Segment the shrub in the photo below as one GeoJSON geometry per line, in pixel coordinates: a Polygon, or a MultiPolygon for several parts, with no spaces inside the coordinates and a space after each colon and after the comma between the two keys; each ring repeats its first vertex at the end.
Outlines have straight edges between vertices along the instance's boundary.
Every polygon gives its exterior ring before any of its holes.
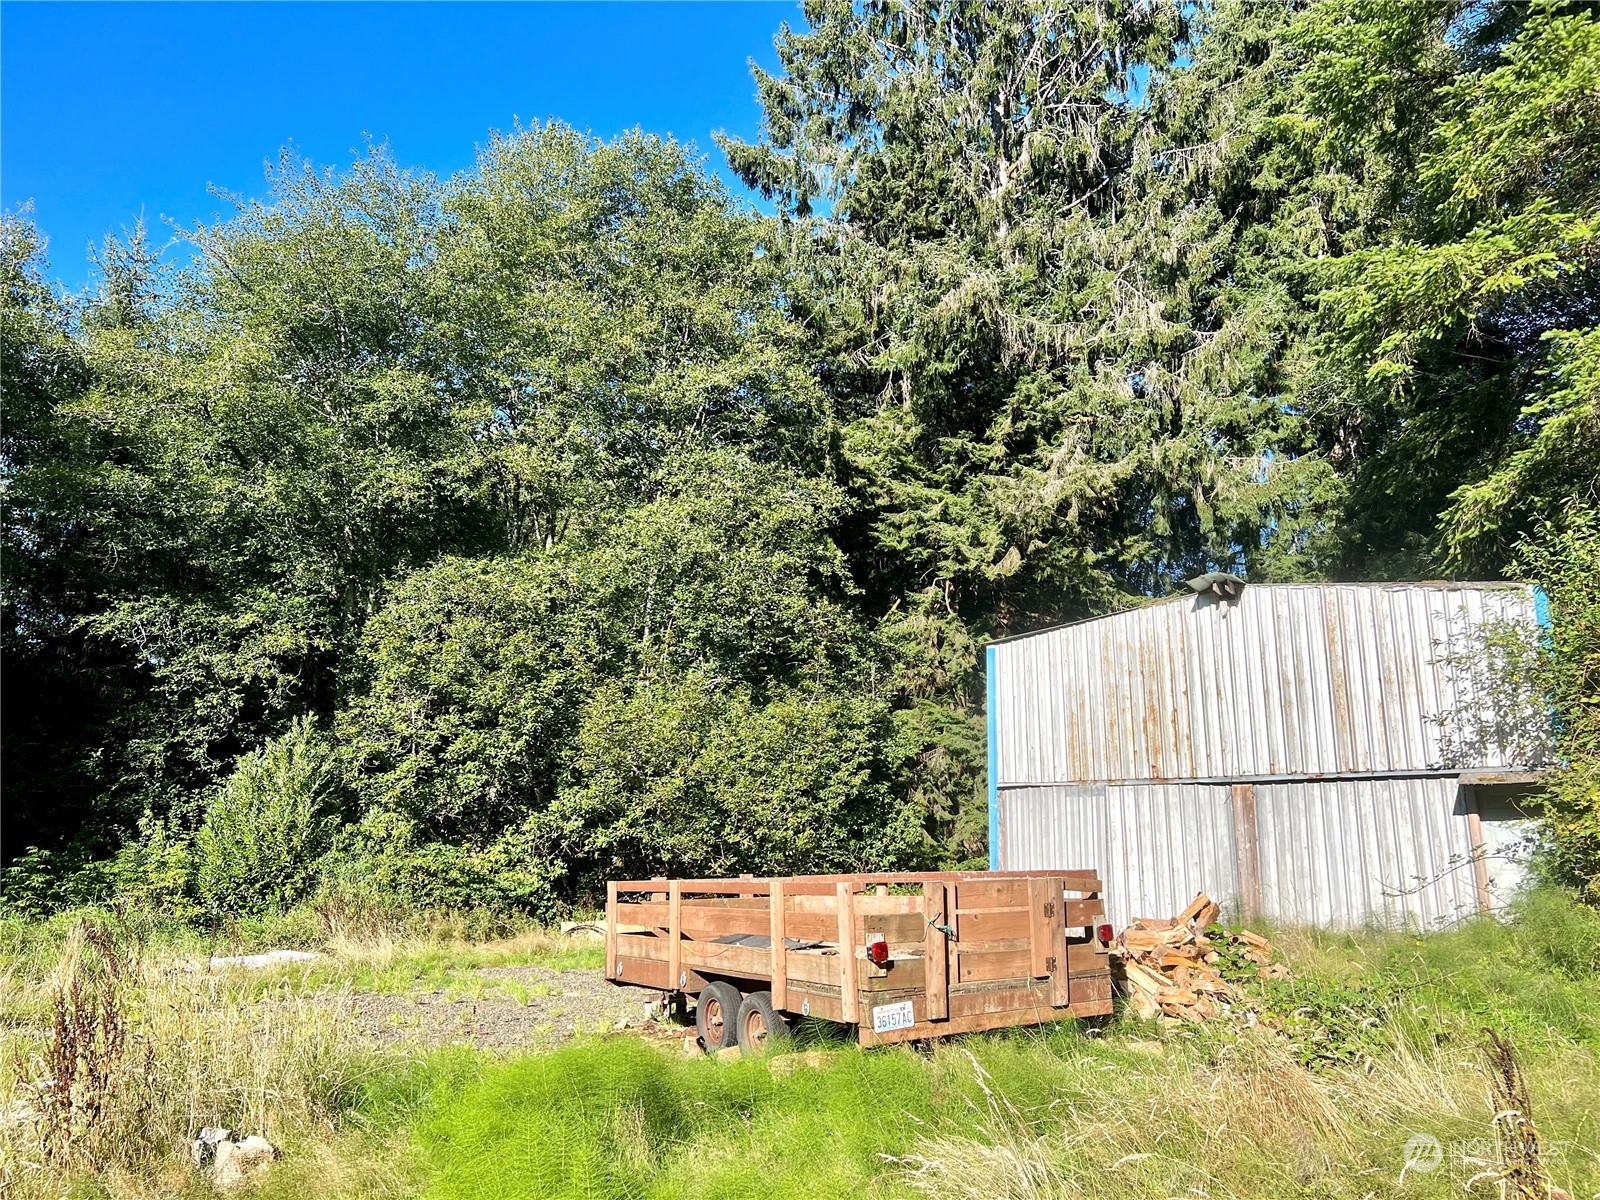
{"type": "Polygon", "coordinates": [[[197,891],[204,906],[215,916],[250,915],[282,910],[308,894],[315,883],[321,857],[330,844],[333,823],[327,812],[334,779],[331,752],[307,719],[299,719],[281,736],[241,758],[210,804],[194,840],[197,891]]]}
{"type": "Polygon", "coordinates": [[[570,849],[610,870],[631,874],[725,875],[748,871],[788,873],[891,867],[911,861],[923,850],[923,808],[892,789],[893,731],[888,707],[876,701],[782,693],[762,701],[746,689],[697,673],[602,689],[588,707],[576,757],[576,783],[563,791],[554,813],[570,849]]]}
{"type": "Polygon", "coordinates": [[[327,870],[322,905],[332,910],[362,910],[400,914],[433,911],[461,913],[486,910],[505,915],[517,914],[548,920],[560,914],[554,887],[564,878],[565,866],[548,853],[534,821],[526,821],[483,847],[421,839],[416,825],[392,811],[370,813],[352,832],[351,839],[327,870]]]}
{"type": "Polygon", "coordinates": [[[1543,802],[1550,843],[1547,870],[1556,882],[1574,888],[1587,903],[1600,905],[1600,512],[1579,507],[1567,515],[1563,526],[1544,525],[1522,549],[1520,566],[1528,576],[1542,582],[1549,596],[1551,622],[1546,682],[1555,709],[1558,753],[1563,764],[1550,781],[1543,802]]]}

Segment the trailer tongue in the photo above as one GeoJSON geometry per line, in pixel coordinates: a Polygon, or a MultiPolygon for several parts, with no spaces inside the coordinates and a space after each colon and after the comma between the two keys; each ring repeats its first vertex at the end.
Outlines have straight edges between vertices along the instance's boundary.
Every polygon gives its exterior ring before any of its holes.
{"type": "Polygon", "coordinates": [[[737,1045],[753,1051],[786,1031],[789,1020],[807,1016],[856,1026],[862,1046],[1109,1014],[1112,1004],[1100,879],[1090,870],[1071,871],[898,873],[725,879],[620,881],[607,884],[605,974],[611,983],[697,997],[697,1023],[708,1051],[737,1045]]]}

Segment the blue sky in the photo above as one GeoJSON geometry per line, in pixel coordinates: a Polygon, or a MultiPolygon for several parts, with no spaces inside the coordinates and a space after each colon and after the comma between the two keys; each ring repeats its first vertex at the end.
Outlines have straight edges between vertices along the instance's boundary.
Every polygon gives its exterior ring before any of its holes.
{"type": "Polygon", "coordinates": [[[90,279],[87,245],[145,215],[153,235],[165,240],[164,218],[185,225],[232,211],[207,188],[254,196],[264,192],[264,164],[286,144],[319,163],[346,163],[368,136],[389,142],[398,161],[446,175],[464,169],[489,131],[556,117],[605,138],[636,125],[696,142],[714,169],[725,166],[709,135],[718,129],[753,138],[761,118],[746,60],[776,67],[772,38],[782,22],[803,23],[796,2],[776,3],[51,3],[10,1],[0,5],[0,205],[9,210],[31,199],[58,280],[75,291],[90,279]]]}

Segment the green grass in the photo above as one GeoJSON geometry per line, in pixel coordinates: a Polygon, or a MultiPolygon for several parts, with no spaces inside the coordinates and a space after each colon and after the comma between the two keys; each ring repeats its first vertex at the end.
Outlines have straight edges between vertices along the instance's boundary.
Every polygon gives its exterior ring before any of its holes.
{"type": "MultiPolygon", "coordinates": [[[[1470,1066],[1412,1063],[1372,1074],[1343,1067],[1317,1075],[1298,1067],[1270,1036],[1247,1035],[1224,1048],[1212,1037],[1175,1041],[1155,1051],[1131,1029],[1095,1040],[1071,1033],[976,1037],[922,1056],[910,1050],[840,1051],[824,1068],[775,1077],[761,1061],[687,1061],[625,1038],[597,1041],[486,1069],[479,1077],[440,1089],[415,1123],[416,1153],[428,1200],[563,1200],[568,1197],[689,1198],[959,1197],[1143,1196],[1350,1197],[1458,1195],[1459,1177],[1400,1178],[1406,1138],[1423,1132],[1454,1148],[1488,1137],[1490,1113],[1480,1097],[1482,1080],[1470,1066]]],[[[1600,1099],[1592,1057],[1530,1063],[1529,1075],[1547,1139],[1568,1148],[1594,1146],[1600,1099]]],[[[1600,1163],[1574,1155],[1560,1179],[1580,1196],[1600,1189],[1600,1163]]]]}
{"type": "Polygon", "coordinates": [[[401,943],[380,953],[341,952],[338,948],[316,961],[234,973],[237,985],[256,995],[288,989],[301,994],[339,986],[370,994],[403,994],[417,991],[438,992],[453,1000],[503,997],[525,1002],[530,994],[540,994],[540,986],[513,979],[486,978],[475,973],[484,968],[536,966],[554,970],[602,970],[604,962],[603,945],[587,941],[520,943],[515,940],[487,944],[401,943]]]}
{"type": "MultiPolygon", "coordinates": [[[[308,1196],[345,1200],[609,1197],[703,1200],[740,1196],[1054,1200],[1069,1197],[1264,1197],[1372,1200],[1465,1196],[1459,1150],[1488,1144],[1492,1117],[1482,1053],[1485,1026],[1510,1034],[1522,1054],[1536,1123],[1558,1153],[1553,1180],[1579,1197],[1600,1197],[1600,915],[1557,893],[1535,893],[1510,923],[1480,921],[1437,935],[1272,931],[1294,972],[1287,982],[1252,981],[1254,1017],[1167,1029],[1123,1018],[1098,1031],[1067,1025],[950,1040],[925,1053],[899,1048],[864,1052],[808,1029],[807,1045],[824,1050],[824,1065],[781,1076],[760,1059],[721,1063],[625,1036],[598,1037],[511,1061],[459,1048],[421,1056],[399,1051],[306,1061],[301,1087],[320,1088],[316,1119],[285,1119],[272,1129],[286,1152],[255,1194],[263,1200],[308,1196]],[[1401,1178],[1406,1139],[1428,1133],[1448,1148],[1446,1170],[1401,1178]]],[[[199,987],[248,1033],[246,1000],[266,998],[278,1013],[319,989],[527,991],[527,983],[474,976],[481,968],[534,964],[599,969],[600,946],[532,931],[496,943],[467,942],[447,925],[441,933],[336,940],[327,960],[274,972],[157,976],[153,988],[199,987]]],[[[141,1178],[96,1177],[81,1194],[134,1199],[207,1194],[176,1153],[141,1178]]],[[[48,965],[47,940],[34,933],[34,959],[8,964],[13,974],[36,976],[48,965]]],[[[202,1109],[206,1083],[190,1071],[202,1109]]]]}
{"type": "Polygon", "coordinates": [[[1522,1050],[1537,1124],[1560,1155],[1556,1180],[1580,1196],[1600,1194],[1600,1070],[1600,988],[1594,966],[1600,917],[1556,894],[1531,897],[1514,923],[1475,922],[1456,931],[1419,938],[1390,933],[1284,934],[1295,977],[1256,987],[1265,1029],[1223,1022],[1165,1032],[1126,1019],[1093,1036],[1073,1027],[1008,1032],[938,1045],[930,1054],[835,1047],[825,1067],[777,1077],[761,1061],[686,1060],[629,1039],[601,1039],[457,1077],[420,1108],[412,1145],[429,1200],[554,1198],[889,1197],[1227,1196],[1454,1197],[1472,1168],[1459,1154],[1486,1145],[1492,1130],[1480,1050],[1486,1025],[1510,1034],[1522,1050]],[[1401,1179],[1405,1143],[1414,1133],[1435,1136],[1448,1149],[1445,1169],[1401,1179]]]}

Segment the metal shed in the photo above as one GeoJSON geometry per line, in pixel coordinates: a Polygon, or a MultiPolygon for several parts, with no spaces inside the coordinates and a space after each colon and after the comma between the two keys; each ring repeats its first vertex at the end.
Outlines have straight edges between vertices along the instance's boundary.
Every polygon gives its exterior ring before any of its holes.
{"type": "Polygon", "coordinates": [[[1549,623],[1543,593],[1525,584],[1249,585],[1232,601],[1207,594],[1181,596],[1112,615],[996,642],[987,647],[991,867],[1036,871],[1087,862],[1101,864],[1112,921],[1175,913],[1202,889],[1236,913],[1323,925],[1436,926],[1504,903],[1522,877],[1520,849],[1531,829],[1518,803],[1549,758],[1549,715],[1515,670],[1549,623]]]}

